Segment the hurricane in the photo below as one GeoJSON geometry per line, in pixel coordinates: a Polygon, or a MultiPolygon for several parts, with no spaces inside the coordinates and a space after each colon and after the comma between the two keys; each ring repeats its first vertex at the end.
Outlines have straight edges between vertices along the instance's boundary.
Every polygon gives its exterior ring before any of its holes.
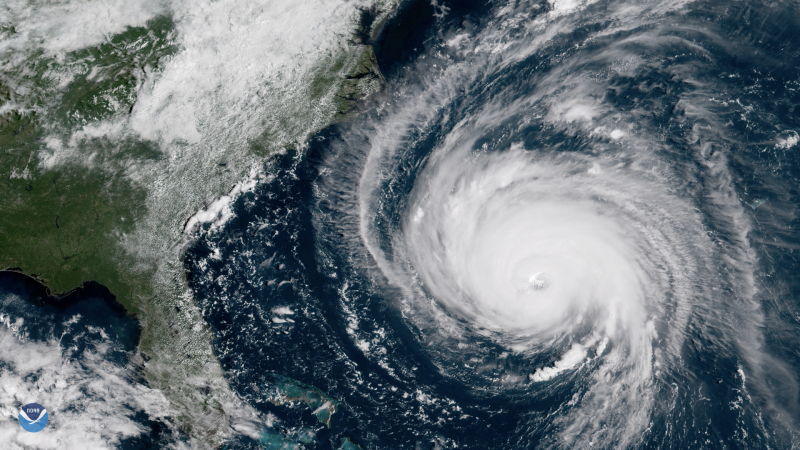
{"type": "Polygon", "coordinates": [[[359,118],[320,131],[304,149],[288,151],[269,162],[255,188],[238,199],[230,222],[205,232],[187,252],[187,274],[203,314],[218,337],[214,345],[238,395],[272,418],[270,427],[296,432],[308,424],[268,402],[273,373],[315,385],[342,402],[331,426],[316,431],[318,437],[348,437],[366,448],[790,448],[800,444],[797,272],[797,121],[795,111],[798,82],[797,6],[789,3],[651,1],[520,1],[505,2],[410,2],[399,9],[375,45],[388,88],[364,104],[359,118]]]}
{"type": "MultiPolygon", "coordinates": [[[[633,411],[647,412],[649,385],[659,359],[677,355],[654,355],[652,341],[659,337],[659,328],[673,345],[680,344],[681,336],[667,336],[664,316],[670,314],[672,326],[684,327],[691,302],[690,287],[699,283],[698,269],[712,275],[706,256],[691,256],[692,247],[710,249],[696,215],[685,212],[688,205],[664,193],[646,179],[601,168],[597,162],[581,157],[556,158],[546,153],[513,148],[496,154],[484,153],[472,159],[457,149],[421,173],[404,211],[395,259],[401,263],[387,271],[395,283],[408,289],[408,315],[425,321],[421,328],[449,330],[439,334],[458,360],[479,336],[542,366],[529,371],[526,379],[534,383],[583,375],[584,402],[591,409],[569,427],[571,432],[584,432],[588,443],[605,435],[625,444],[638,429],[628,415],[633,411]],[[592,430],[598,410],[616,430],[592,430]]],[[[525,380],[524,370],[515,375],[525,380]]]]}

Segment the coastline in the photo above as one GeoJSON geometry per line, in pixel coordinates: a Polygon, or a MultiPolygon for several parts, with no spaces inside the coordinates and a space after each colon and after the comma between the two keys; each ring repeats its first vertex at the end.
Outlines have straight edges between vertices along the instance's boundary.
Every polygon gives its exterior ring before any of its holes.
{"type": "MultiPolygon", "coordinates": [[[[169,399],[177,426],[186,433],[193,446],[199,448],[215,448],[224,445],[231,432],[231,412],[240,406],[235,394],[231,391],[212,346],[213,336],[192,298],[183,269],[184,251],[194,237],[198,225],[210,222],[219,226],[227,219],[230,205],[263,175],[263,167],[277,151],[273,148],[260,148],[256,146],[236,159],[226,160],[226,165],[250,167],[248,176],[239,179],[226,194],[219,194],[193,215],[179,219],[173,215],[169,222],[152,225],[146,224],[148,216],[153,216],[152,207],[138,220],[134,220],[136,229],[122,229],[122,249],[114,248],[108,257],[122,269],[113,276],[137,286],[136,291],[124,293],[116,292],[122,285],[91,281],[91,274],[74,288],[53,294],[53,286],[65,284],[25,270],[21,267],[10,267],[0,272],[23,276],[45,293],[45,302],[57,302],[77,297],[87,289],[104,289],[114,300],[115,308],[123,308],[126,314],[136,319],[140,331],[137,354],[143,360],[143,370],[149,386],[162,392],[169,399]],[[150,244],[161,248],[145,252],[143,259],[141,250],[126,248],[132,242],[143,242],[142,236],[154,232],[161,234],[150,244]],[[183,223],[176,234],[171,225],[179,220],[183,223]],[[143,272],[137,265],[142,262],[150,267],[143,272]],[[125,299],[122,303],[117,300],[123,294],[125,299]]],[[[322,61],[313,69],[316,73],[308,94],[312,99],[318,96],[322,104],[314,108],[332,107],[332,114],[326,113],[311,121],[312,129],[303,133],[303,137],[278,152],[301,148],[320,130],[333,124],[352,120],[362,112],[357,108],[386,85],[375,55],[374,41],[389,18],[397,11],[399,2],[389,1],[376,3],[377,17],[370,25],[369,41],[341,43],[342,54],[322,61]],[[319,117],[329,117],[322,122],[319,117]]],[[[212,180],[208,189],[236,178],[234,173],[212,180]]],[[[150,174],[151,183],[159,181],[159,174],[150,174]]],[[[178,198],[191,201],[192,197],[176,193],[178,198]]],[[[130,105],[129,113],[133,114],[139,102],[130,105]]],[[[147,202],[153,201],[148,192],[147,202]]]]}
{"type": "MultiPolygon", "coordinates": [[[[14,117],[0,143],[30,152],[35,170],[22,169],[25,160],[10,159],[9,193],[7,223],[2,236],[9,238],[0,273],[16,274],[36,284],[47,302],[69,301],[92,289],[105,290],[116,306],[139,323],[137,352],[148,387],[161,391],[171,404],[169,414],[195,448],[219,448],[232,436],[232,420],[252,420],[253,411],[239,412],[242,405],[230,388],[212,344],[214,337],[193,299],[184,270],[184,251],[205,223],[219,227],[231,216],[230,205],[260,180],[273,154],[302,150],[310,138],[328,126],[357,118],[365,102],[385,87],[374,44],[388,20],[400,7],[396,0],[379,0],[368,10],[357,9],[345,35],[325,52],[308,53],[318,59],[299,68],[307,72],[293,84],[303,89],[281,93],[281,85],[269,89],[296,103],[283,105],[279,118],[272,115],[253,128],[262,129],[261,135],[221,149],[216,145],[220,135],[196,143],[179,136],[176,142],[139,134],[142,116],[153,113],[144,108],[158,83],[171,81],[167,75],[184,51],[177,36],[188,26],[162,11],[143,26],[131,25],[99,37],[87,49],[71,50],[80,67],[63,64],[74,82],[68,85],[70,105],[60,105],[64,114],[83,104],[82,99],[101,94],[118,75],[127,71],[120,111],[73,110],[89,120],[82,123],[64,119],[55,133],[46,126],[59,118],[45,100],[29,100],[43,112],[14,117]],[[111,59],[116,47],[143,36],[157,36],[152,55],[144,60],[111,59]],[[110,63],[114,72],[97,76],[86,60],[110,63]],[[96,218],[96,201],[106,202],[96,218]],[[365,14],[376,14],[368,24],[363,22],[365,14]],[[57,194],[60,203],[45,196],[57,194]],[[48,212],[59,218],[54,224],[48,212]]],[[[5,84],[0,84],[0,101],[15,101],[13,89],[6,99],[5,84]]],[[[41,83],[42,99],[59,90],[41,83]]],[[[39,53],[32,53],[32,64],[36,64],[39,53]]]]}
{"type": "Polygon", "coordinates": [[[63,309],[81,301],[80,297],[89,295],[103,299],[106,305],[115,312],[124,314],[138,321],[138,315],[124,307],[107,287],[93,280],[87,280],[79,287],[63,293],[52,293],[46,283],[35,275],[27,274],[14,268],[0,269],[0,283],[5,278],[17,279],[12,281],[21,282],[29,287],[36,299],[37,306],[48,305],[63,309]]]}

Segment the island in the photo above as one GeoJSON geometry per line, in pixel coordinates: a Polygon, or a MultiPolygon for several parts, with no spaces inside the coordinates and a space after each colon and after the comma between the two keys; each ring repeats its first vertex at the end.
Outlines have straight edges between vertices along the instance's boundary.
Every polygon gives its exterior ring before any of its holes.
{"type": "MultiPolygon", "coordinates": [[[[306,3],[268,4],[250,10],[228,2],[208,2],[200,15],[192,8],[163,9],[135,3],[120,10],[113,4],[103,20],[84,20],[85,10],[66,3],[36,5],[34,14],[9,15],[0,28],[0,65],[0,243],[0,268],[32,276],[58,298],[92,281],[103,285],[142,325],[138,348],[148,385],[165,393],[177,423],[194,448],[220,448],[230,434],[228,411],[236,402],[212,347],[213,337],[188,289],[183,260],[184,248],[199,233],[211,232],[226,219],[229,203],[259,181],[272,154],[302,150],[312,134],[334,123],[354,119],[358,103],[380,90],[383,84],[371,42],[397,4],[396,0],[377,0],[367,7],[343,3],[335,9],[306,3]],[[49,17],[52,27],[35,26],[39,17],[49,17]]],[[[336,408],[317,412],[327,422],[336,408]]]]}

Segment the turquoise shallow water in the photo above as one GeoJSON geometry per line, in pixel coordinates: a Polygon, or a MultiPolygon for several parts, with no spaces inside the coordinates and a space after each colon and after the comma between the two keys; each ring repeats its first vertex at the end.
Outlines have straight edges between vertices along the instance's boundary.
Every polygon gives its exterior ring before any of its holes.
{"type": "Polygon", "coordinates": [[[312,448],[325,448],[345,436],[365,448],[790,448],[798,444],[800,340],[796,251],[799,161],[796,147],[798,55],[794,4],[567,2],[443,4],[409,2],[377,44],[389,87],[358,121],[319,132],[306,149],[279,156],[264,168],[270,178],[237,201],[232,221],[200,238],[187,252],[186,267],[194,293],[217,338],[214,344],[236,392],[273,420],[270,430],[291,434],[303,429],[317,430],[312,448]],[[273,373],[315,386],[342,403],[329,428],[319,425],[305,407],[275,406],[264,397],[273,373]]]}
{"type": "MultiPolygon", "coordinates": [[[[405,3],[374,44],[388,85],[354,122],[332,126],[314,136],[307,147],[276,156],[264,166],[265,179],[235,202],[233,216],[222,228],[205,230],[186,252],[185,267],[192,291],[215,337],[214,346],[233,389],[262,416],[258,436],[235,435],[227,448],[760,448],[793,448],[800,444],[800,307],[798,209],[800,202],[800,127],[796,113],[800,75],[797,6],[791,3],[681,2],[410,2],[405,3]],[[279,401],[286,392],[304,401],[279,401]]],[[[39,401],[53,413],[47,430],[66,430],[64,419],[83,420],[80,430],[112,423],[124,432],[103,435],[123,448],[160,448],[179,441],[158,394],[146,389],[134,352],[140,331],[101,285],[92,284],[58,302],[22,275],[0,275],[2,337],[13,350],[0,360],[5,385],[42,387],[41,398],[22,400],[6,389],[8,401],[39,401]]]]}

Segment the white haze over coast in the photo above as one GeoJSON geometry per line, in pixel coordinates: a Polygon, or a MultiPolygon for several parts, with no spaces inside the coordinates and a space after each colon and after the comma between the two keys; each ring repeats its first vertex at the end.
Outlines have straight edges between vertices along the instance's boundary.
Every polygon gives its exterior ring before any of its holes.
{"type": "MultiPolygon", "coordinates": [[[[550,11],[531,20],[528,13],[540,6],[531,1],[496,8],[478,33],[447,36],[420,61],[407,87],[363,136],[353,137],[351,142],[370,142],[360,160],[362,177],[356,193],[359,242],[353,240],[354,256],[364,243],[375,261],[363,263],[405,294],[397,307],[439,353],[450,354],[439,367],[461,367],[458,357],[472,347],[474,335],[486,336],[509,351],[534,358],[546,353],[550,364],[508,379],[527,379],[535,385],[567,376],[589,385],[576,393],[568,413],[553,420],[552,446],[570,448],[633,446],[648,426],[651,414],[661,413],[656,398],[663,373],[681,368],[681,350],[692,313],[715,330],[724,330],[727,348],[741,351],[752,371],[773,359],[763,352],[754,272],[755,256],[747,237],[752,225],[736,195],[725,143],[725,133],[708,99],[715,96],[714,86],[703,86],[681,97],[679,105],[696,126],[688,139],[697,172],[683,173],[658,155],[668,148],[637,110],[621,111],[604,101],[608,78],[634,76],[657,64],[638,53],[681,44],[704,53],[691,42],[669,35],[657,25],[667,14],[680,12],[686,1],[614,4],[602,10],[605,29],[587,36],[530,85],[519,81],[506,91],[491,84],[491,97],[476,107],[466,99],[484,95],[482,82],[541,51],[545,57],[552,42],[590,21],[592,2],[554,2],[550,11]],[[400,229],[387,226],[394,218],[380,217],[386,203],[398,201],[384,190],[407,151],[437,132],[440,125],[447,131],[426,159],[402,212],[400,229]],[[491,147],[528,123],[541,123],[543,128],[586,140],[586,150],[576,153],[516,144],[503,148],[491,147]],[[731,236],[730,245],[715,244],[693,199],[678,195],[681,177],[702,177],[705,213],[731,236]],[[582,45],[596,45],[595,38],[638,29],[624,39],[581,53],[582,45]],[[451,125],[454,104],[469,108],[462,121],[451,125]],[[717,293],[719,285],[736,292],[736,302],[717,293]],[[725,275],[718,271],[717,260],[725,261],[725,275]],[[724,317],[707,312],[725,309],[724,317]]],[[[793,134],[776,141],[779,148],[790,148],[793,134]]],[[[675,77],[690,77],[687,67],[674,67],[675,77]]],[[[446,374],[458,379],[458,368],[446,374]]]]}
{"type": "MultiPolygon", "coordinates": [[[[0,429],[0,441],[5,449],[62,449],[67,448],[100,449],[113,448],[126,439],[135,438],[151,431],[133,419],[133,414],[140,413],[151,420],[167,423],[172,411],[164,395],[139,384],[135,365],[122,365],[109,361],[108,357],[118,344],[102,329],[79,324],[79,315],[68,318],[64,325],[87,348],[76,358],[71,357],[73,349],[65,348],[57,335],[45,341],[34,341],[29,338],[29,325],[21,318],[0,311],[0,429]],[[49,413],[48,424],[42,432],[32,433],[23,430],[18,421],[19,406],[33,402],[43,404],[49,413]]],[[[20,297],[10,301],[25,302],[20,297]]]]}
{"type": "MultiPolygon", "coordinates": [[[[152,359],[144,366],[151,380],[181,379],[184,385],[157,385],[153,388],[168,388],[169,404],[192,419],[198,430],[207,425],[214,435],[191,443],[199,447],[219,445],[233,431],[226,425],[231,410],[251,421],[255,413],[234,399],[211,347],[211,338],[185,284],[180,256],[188,237],[198,224],[212,222],[219,227],[232,216],[230,205],[239,194],[253,188],[269,154],[302,145],[311,133],[329,124],[338,111],[334,102],[338,79],[355,65],[362,48],[349,42],[362,9],[376,4],[386,14],[394,2],[381,0],[238,1],[234,0],[33,1],[11,0],[0,6],[0,24],[8,31],[0,35],[0,73],[21,73],[20,77],[1,75],[3,84],[12,88],[17,110],[35,109],[47,134],[41,143],[38,165],[42,171],[65,167],[120,173],[146,192],[145,212],[132,234],[117,234],[120,245],[135,263],[130,272],[153,273],[152,282],[157,299],[144,304],[142,314],[149,328],[181,330],[169,339],[150,339],[152,359]],[[159,61],[157,67],[133,67],[136,82],[134,106],[130,112],[125,108],[100,121],[84,121],[77,128],[67,130],[48,122],[49,101],[56,99],[79,73],[93,77],[100,69],[89,59],[73,62],[70,52],[102,44],[131,27],[145,27],[150,20],[162,16],[170,17],[175,26],[168,36],[178,52],[159,61]],[[148,141],[159,153],[158,159],[126,159],[119,149],[109,149],[117,166],[99,162],[91,142],[99,137],[113,143],[148,141]],[[43,75],[51,85],[41,107],[25,100],[36,88],[25,76],[26,64],[37,59],[57,61],[43,75]],[[227,412],[219,416],[205,416],[219,411],[203,407],[198,387],[214,386],[210,396],[227,412]]],[[[19,358],[56,352],[45,345],[25,343],[17,347],[19,358]]],[[[112,433],[99,433],[93,442],[110,447],[120,438],[112,433]]],[[[76,420],[72,426],[88,430],[95,426],[92,422],[76,420]]],[[[59,407],[47,404],[55,420],[59,407]]],[[[136,52],[138,42],[124,51],[136,52]]],[[[240,430],[244,419],[234,417],[240,430]]],[[[138,432],[131,424],[125,433],[138,432]]]]}

